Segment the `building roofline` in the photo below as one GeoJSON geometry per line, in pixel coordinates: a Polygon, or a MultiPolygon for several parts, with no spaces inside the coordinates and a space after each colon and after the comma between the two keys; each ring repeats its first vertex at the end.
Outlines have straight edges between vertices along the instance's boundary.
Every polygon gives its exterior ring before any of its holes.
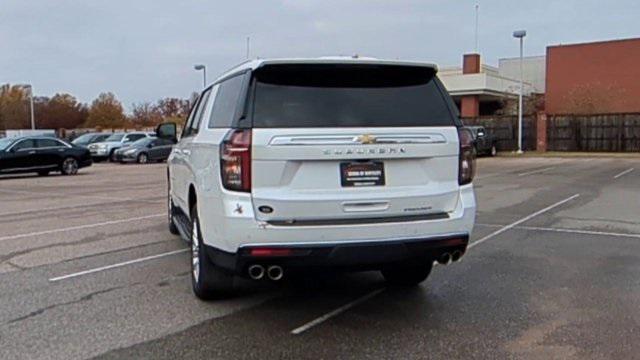
{"type": "MultiPolygon", "coordinates": [[[[530,56],[526,56],[522,57],[526,60],[527,59],[531,59],[546,58],[546,55],[532,55],[530,56]]],[[[516,57],[509,57],[499,58],[498,60],[499,62],[503,60],[518,60],[521,58],[518,56],[514,56],[516,57]]]]}
{"type": "Polygon", "coordinates": [[[567,47],[580,46],[584,46],[600,44],[615,43],[621,42],[640,41],[640,37],[635,37],[637,38],[629,38],[619,39],[605,40],[586,42],[567,44],[561,44],[551,45],[547,46],[548,49],[551,48],[567,47]]]}

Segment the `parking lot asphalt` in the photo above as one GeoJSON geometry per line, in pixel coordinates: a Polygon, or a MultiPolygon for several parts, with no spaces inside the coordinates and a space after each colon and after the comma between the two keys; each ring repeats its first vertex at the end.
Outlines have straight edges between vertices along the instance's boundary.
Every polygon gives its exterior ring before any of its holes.
{"type": "Polygon", "coordinates": [[[640,358],[640,159],[586,158],[481,158],[475,183],[479,209],[469,251],[459,263],[436,267],[428,280],[417,288],[388,288],[378,273],[318,276],[302,284],[275,284],[238,281],[239,291],[233,298],[208,303],[197,300],[190,291],[187,245],[166,230],[166,165],[129,166],[98,164],[73,177],[1,176],[0,182],[0,358],[65,359],[100,357],[108,359],[259,358],[325,359],[344,358],[417,358],[620,359],[640,358]]]}

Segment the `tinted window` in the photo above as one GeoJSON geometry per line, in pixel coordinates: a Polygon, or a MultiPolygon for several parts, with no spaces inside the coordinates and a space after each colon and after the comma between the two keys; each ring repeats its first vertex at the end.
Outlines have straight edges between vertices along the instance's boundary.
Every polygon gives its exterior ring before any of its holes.
{"type": "Polygon", "coordinates": [[[135,141],[146,137],[144,134],[130,134],[132,135],[128,135],[127,138],[128,141],[135,142],[135,141]]]}
{"type": "Polygon", "coordinates": [[[244,75],[239,75],[220,83],[218,89],[208,127],[231,127],[233,123],[242,90],[245,77],[244,75]]]}
{"type": "Polygon", "coordinates": [[[63,144],[56,140],[50,139],[37,139],[36,142],[38,148],[55,147],[59,147],[64,146],[63,144]]]}
{"type": "Polygon", "coordinates": [[[203,118],[208,100],[211,94],[212,88],[208,88],[202,95],[202,99],[194,116],[194,119],[190,127],[190,133],[197,134],[202,118],[203,118]]]}
{"type": "Polygon", "coordinates": [[[184,127],[182,132],[181,137],[185,137],[190,135],[191,133],[191,127],[192,125],[201,100],[202,96],[201,96],[197,98],[194,105],[191,110],[184,127]]]}
{"type": "Polygon", "coordinates": [[[35,141],[31,139],[27,139],[19,142],[12,148],[17,151],[19,150],[26,149],[31,149],[36,147],[35,145],[35,141]]]}
{"type": "Polygon", "coordinates": [[[449,126],[455,125],[455,121],[449,109],[445,95],[441,91],[434,71],[430,68],[422,67],[379,65],[273,65],[256,71],[255,95],[253,109],[253,127],[382,127],[449,126]]]}

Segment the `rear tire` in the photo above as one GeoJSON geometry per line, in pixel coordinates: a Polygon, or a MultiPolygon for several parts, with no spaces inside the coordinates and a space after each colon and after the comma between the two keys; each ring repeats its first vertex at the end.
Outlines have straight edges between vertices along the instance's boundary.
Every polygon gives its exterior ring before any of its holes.
{"type": "Polygon", "coordinates": [[[194,293],[200,300],[210,300],[223,297],[229,295],[233,289],[233,276],[225,273],[214,265],[207,256],[202,240],[199,219],[195,203],[191,211],[192,226],[191,237],[191,280],[194,293]]]}
{"type": "Polygon", "coordinates": [[[401,265],[391,266],[382,270],[381,269],[382,274],[387,282],[392,285],[408,287],[409,286],[415,286],[426,280],[430,274],[433,266],[433,262],[429,261],[427,263],[418,265],[401,265]]]}
{"type": "Polygon", "coordinates": [[[140,164],[145,164],[149,162],[149,159],[147,154],[145,153],[140,153],[137,158],[137,162],[140,164]]]}
{"type": "Polygon", "coordinates": [[[60,170],[63,175],[73,175],[77,174],[79,167],[78,163],[76,159],[72,157],[68,157],[63,160],[63,161],[60,167],[60,170]]]}

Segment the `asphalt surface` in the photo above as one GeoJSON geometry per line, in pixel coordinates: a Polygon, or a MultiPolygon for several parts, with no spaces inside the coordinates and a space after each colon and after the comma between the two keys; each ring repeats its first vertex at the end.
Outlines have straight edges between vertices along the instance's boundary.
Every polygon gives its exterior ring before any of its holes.
{"type": "Polygon", "coordinates": [[[388,288],[378,273],[316,276],[302,283],[277,285],[239,280],[237,296],[217,302],[201,302],[192,295],[189,282],[189,259],[183,241],[167,232],[165,165],[120,165],[98,164],[73,177],[54,176],[46,177],[26,176],[0,177],[0,359],[148,358],[153,359],[249,358],[336,359],[512,358],[517,359],[640,359],[640,159],[481,158],[476,184],[479,209],[471,247],[461,262],[435,268],[431,276],[423,285],[410,289],[388,288]]]}

